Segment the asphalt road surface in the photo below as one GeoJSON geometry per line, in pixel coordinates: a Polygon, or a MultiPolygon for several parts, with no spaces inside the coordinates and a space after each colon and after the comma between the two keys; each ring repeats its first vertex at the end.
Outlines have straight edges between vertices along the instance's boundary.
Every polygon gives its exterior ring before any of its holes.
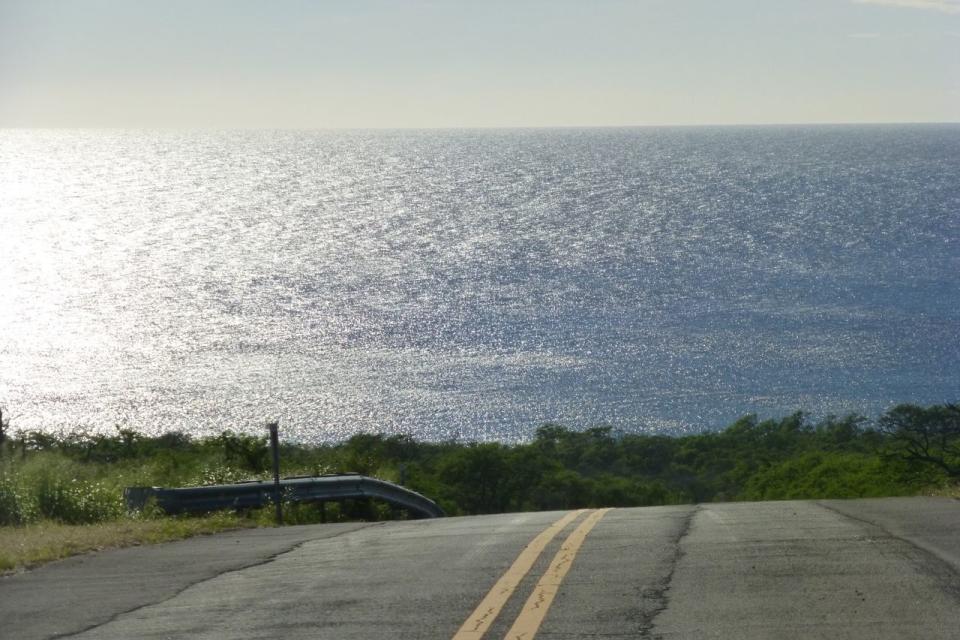
{"type": "Polygon", "coordinates": [[[960,500],[927,498],[844,501],[739,503],[503,515],[387,523],[312,526],[238,532],[156,546],[99,553],[55,563],[31,572],[0,579],[0,637],[20,640],[61,637],[85,639],[188,638],[352,639],[601,638],[758,638],[960,639],[960,500]]]}

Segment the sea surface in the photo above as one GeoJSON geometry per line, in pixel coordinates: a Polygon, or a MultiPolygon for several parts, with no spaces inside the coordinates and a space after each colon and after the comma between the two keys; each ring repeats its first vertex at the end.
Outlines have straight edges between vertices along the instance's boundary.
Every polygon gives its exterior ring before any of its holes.
{"type": "Polygon", "coordinates": [[[803,410],[815,417],[855,412],[874,417],[894,404],[960,401],[960,125],[308,132],[285,131],[219,132],[0,130],[0,401],[16,428],[180,430],[194,434],[259,430],[268,419],[280,419],[284,437],[309,442],[337,440],[358,432],[408,433],[423,439],[524,440],[546,421],[578,428],[607,425],[627,431],[683,433],[719,428],[749,412],[772,418],[803,410]]]}

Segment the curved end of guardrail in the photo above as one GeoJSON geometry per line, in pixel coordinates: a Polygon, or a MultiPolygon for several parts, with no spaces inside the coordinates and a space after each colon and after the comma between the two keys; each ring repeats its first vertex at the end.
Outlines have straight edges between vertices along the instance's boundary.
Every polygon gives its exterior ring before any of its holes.
{"type": "Polygon", "coordinates": [[[378,498],[392,504],[405,508],[412,513],[428,518],[444,517],[445,513],[434,501],[418,493],[396,484],[372,478],[361,476],[361,487],[363,491],[372,497],[378,498]]]}

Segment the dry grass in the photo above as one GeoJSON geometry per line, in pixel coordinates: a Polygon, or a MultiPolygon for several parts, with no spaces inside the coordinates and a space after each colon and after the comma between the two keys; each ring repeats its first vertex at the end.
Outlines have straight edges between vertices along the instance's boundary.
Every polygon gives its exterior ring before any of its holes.
{"type": "Polygon", "coordinates": [[[181,518],[161,518],[153,520],[138,520],[124,519],[105,523],[86,525],[67,525],[47,521],[20,527],[0,527],[0,575],[21,571],[44,563],[87,552],[176,540],[198,535],[209,534],[233,529],[257,526],[254,521],[239,518],[230,512],[203,517],[181,518]]]}
{"type": "Polygon", "coordinates": [[[956,499],[960,499],[960,483],[955,484],[947,484],[941,487],[935,489],[930,492],[929,495],[943,497],[948,497],[956,499]]]}

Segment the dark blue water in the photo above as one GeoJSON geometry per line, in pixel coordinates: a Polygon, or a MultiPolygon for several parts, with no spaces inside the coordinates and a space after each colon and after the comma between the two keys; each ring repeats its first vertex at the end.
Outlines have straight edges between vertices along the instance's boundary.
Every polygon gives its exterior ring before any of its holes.
{"type": "Polygon", "coordinates": [[[0,301],[0,398],[22,426],[111,428],[118,423],[146,430],[178,428],[202,434],[224,428],[256,428],[262,420],[280,416],[288,433],[305,440],[339,439],[357,431],[408,432],[422,438],[523,438],[547,420],[578,427],[608,424],[628,430],[696,430],[720,427],[749,411],[775,417],[800,409],[816,414],[878,413],[898,402],[934,403],[959,400],[960,310],[960,125],[935,126],[769,127],[386,132],[193,132],[0,131],[0,301]]]}

